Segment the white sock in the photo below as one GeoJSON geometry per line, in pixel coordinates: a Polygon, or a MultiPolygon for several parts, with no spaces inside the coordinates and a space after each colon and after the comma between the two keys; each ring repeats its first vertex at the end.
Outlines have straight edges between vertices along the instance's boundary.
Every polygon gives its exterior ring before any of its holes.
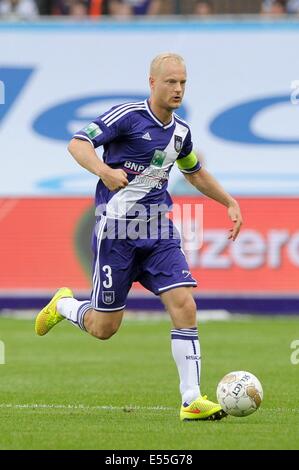
{"type": "Polygon", "coordinates": [[[79,301],[73,298],[66,297],[61,299],[57,302],[57,309],[58,313],[65,317],[69,321],[83,330],[86,331],[84,325],[84,318],[85,314],[88,310],[92,308],[90,301],[79,301]]]}
{"type": "Polygon", "coordinates": [[[180,379],[180,390],[182,397],[182,403],[186,406],[196,399],[200,396],[200,379],[201,365],[200,348],[197,328],[176,329],[172,329],[171,334],[172,354],[177,366],[180,379]]]}

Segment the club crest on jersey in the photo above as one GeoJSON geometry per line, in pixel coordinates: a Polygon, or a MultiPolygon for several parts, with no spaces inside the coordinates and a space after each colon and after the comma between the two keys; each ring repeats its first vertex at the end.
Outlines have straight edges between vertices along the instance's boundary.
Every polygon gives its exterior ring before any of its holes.
{"type": "Polygon", "coordinates": [[[176,152],[179,153],[181,152],[183,145],[183,140],[181,136],[175,135],[174,146],[176,152]]]}
{"type": "Polygon", "coordinates": [[[115,292],[113,291],[103,291],[102,293],[102,297],[103,303],[105,303],[107,305],[111,305],[115,300],[115,292]]]}
{"type": "Polygon", "coordinates": [[[156,149],[153,157],[151,161],[151,165],[158,167],[162,167],[164,161],[167,155],[167,153],[161,150],[158,150],[156,149]]]}

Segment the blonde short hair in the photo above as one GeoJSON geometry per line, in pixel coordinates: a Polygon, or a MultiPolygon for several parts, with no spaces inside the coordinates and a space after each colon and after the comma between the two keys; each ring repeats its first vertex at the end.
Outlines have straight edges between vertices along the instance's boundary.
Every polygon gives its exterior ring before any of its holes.
{"type": "Polygon", "coordinates": [[[175,53],[171,53],[170,52],[166,53],[162,53],[156,56],[152,61],[150,67],[150,76],[154,76],[158,71],[165,60],[172,60],[177,62],[185,66],[185,63],[183,57],[175,53]]]}

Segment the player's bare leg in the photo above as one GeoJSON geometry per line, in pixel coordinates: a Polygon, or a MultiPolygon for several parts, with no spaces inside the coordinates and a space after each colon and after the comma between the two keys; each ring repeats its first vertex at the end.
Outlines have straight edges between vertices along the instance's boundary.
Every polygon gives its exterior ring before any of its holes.
{"type": "Polygon", "coordinates": [[[173,323],[174,327],[178,329],[189,328],[197,328],[196,311],[196,305],[192,293],[193,287],[179,287],[160,294],[160,297],[166,309],[170,315],[173,323]]]}
{"type": "Polygon", "coordinates": [[[117,331],[121,324],[124,311],[123,309],[115,311],[104,312],[93,309],[90,301],[79,301],[74,298],[71,290],[67,288],[60,288],[55,294],[48,304],[40,311],[36,318],[35,325],[35,331],[40,336],[47,334],[52,328],[63,320],[66,319],[76,326],[87,332],[98,339],[108,339],[117,331]]]}
{"type": "Polygon", "coordinates": [[[59,314],[63,316],[84,331],[99,339],[105,340],[110,338],[120,327],[122,320],[124,311],[123,309],[119,310],[106,312],[93,309],[90,301],[86,301],[80,302],[75,299],[64,298],[58,301],[57,308],[59,314]]]}
{"type": "Polygon", "coordinates": [[[220,405],[212,402],[201,396],[200,387],[200,374],[201,364],[200,347],[197,328],[196,313],[196,305],[192,295],[192,287],[179,287],[160,294],[160,297],[171,317],[174,327],[171,332],[172,353],[178,369],[180,380],[180,390],[182,397],[182,404],[180,412],[180,420],[218,420],[226,416],[220,405]]]}
{"type": "Polygon", "coordinates": [[[84,327],[88,333],[97,338],[103,340],[109,339],[112,336],[117,332],[121,324],[124,312],[124,310],[120,311],[113,311],[108,313],[91,309],[86,312],[84,320],[84,327]]]}

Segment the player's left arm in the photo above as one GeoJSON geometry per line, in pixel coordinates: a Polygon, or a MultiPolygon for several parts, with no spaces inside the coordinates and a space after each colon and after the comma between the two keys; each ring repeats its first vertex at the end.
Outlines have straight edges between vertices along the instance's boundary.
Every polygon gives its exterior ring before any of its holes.
{"type": "Polygon", "coordinates": [[[216,179],[205,169],[201,167],[200,169],[191,173],[184,172],[184,175],[189,182],[204,195],[218,202],[227,207],[229,218],[233,221],[233,226],[230,230],[230,234],[228,238],[234,241],[237,237],[240,231],[242,223],[243,223],[241,211],[238,202],[228,193],[224,189],[216,179]]]}

